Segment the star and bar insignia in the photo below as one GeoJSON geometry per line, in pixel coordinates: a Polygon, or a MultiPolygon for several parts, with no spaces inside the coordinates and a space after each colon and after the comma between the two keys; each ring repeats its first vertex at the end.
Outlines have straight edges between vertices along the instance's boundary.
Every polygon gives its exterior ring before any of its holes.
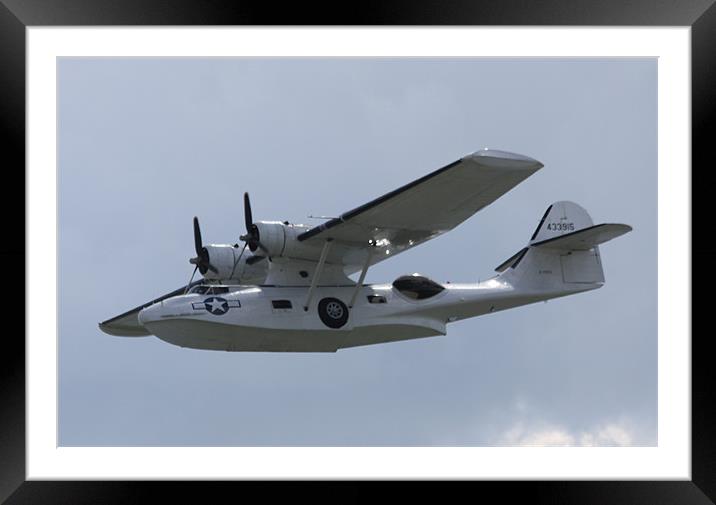
{"type": "Polygon", "coordinates": [[[192,303],[193,310],[205,310],[214,315],[223,315],[227,313],[230,308],[240,308],[241,306],[239,300],[227,300],[221,297],[210,297],[201,302],[192,303]]]}

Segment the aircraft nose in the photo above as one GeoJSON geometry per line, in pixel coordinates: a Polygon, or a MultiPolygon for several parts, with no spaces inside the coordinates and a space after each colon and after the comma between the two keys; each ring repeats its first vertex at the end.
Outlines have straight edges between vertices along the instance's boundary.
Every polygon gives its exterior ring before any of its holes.
{"type": "Polygon", "coordinates": [[[140,324],[145,325],[146,323],[150,323],[159,319],[159,312],[161,305],[160,303],[156,303],[141,310],[138,314],[138,320],[140,324]]]}

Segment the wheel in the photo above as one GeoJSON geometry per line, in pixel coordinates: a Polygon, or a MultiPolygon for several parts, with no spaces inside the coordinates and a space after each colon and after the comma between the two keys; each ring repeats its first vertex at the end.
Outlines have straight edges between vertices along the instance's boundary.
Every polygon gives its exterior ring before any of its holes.
{"type": "Polygon", "coordinates": [[[321,320],[324,324],[330,328],[339,328],[345,325],[349,316],[349,312],[347,306],[341,301],[335,298],[323,298],[318,305],[318,313],[321,320]]]}

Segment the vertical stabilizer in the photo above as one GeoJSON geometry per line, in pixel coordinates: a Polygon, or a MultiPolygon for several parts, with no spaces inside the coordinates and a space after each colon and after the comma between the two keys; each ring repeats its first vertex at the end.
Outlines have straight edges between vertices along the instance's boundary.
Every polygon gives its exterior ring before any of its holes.
{"type": "Polygon", "coordinates": [[[602,286],[605,280],[600,253],[598,245],[630,231],[632,227],[622,224],[606,224],[594,225],[587,211],[573,202],[561,201],[551,205],[542,217],[527,246],[497,267],[500,277],[516,287],[537,291],[558,291],[570,292],[594,289],[602,286]]]}

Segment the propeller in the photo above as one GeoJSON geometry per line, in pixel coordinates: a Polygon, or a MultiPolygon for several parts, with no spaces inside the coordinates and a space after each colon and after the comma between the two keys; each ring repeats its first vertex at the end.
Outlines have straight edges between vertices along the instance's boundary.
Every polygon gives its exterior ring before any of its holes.
{"type": "Polygon", "coordinates": [[[202,245],[201,235],[198,218],[194,217],[193,221],[194,229],[194,236],[195,248],[197,255],[197,257],[189,259],[190,263],[195,265],[203,276],[208,270],[218,274],[218,270],[210,262],[208,250],[202,245]]]}
{"type": "Polygon", "coordinates": [[[258,227],[253,222],[250,201],[248,193],[244,192],[244,210],[246,229],[247,230],[245,235],[240,236],[240,240],[246,242],[249,248],[252,253],[259,248],[263,251],[268,254],[268,250],[260,241],[260,235],[258,227]]]}

